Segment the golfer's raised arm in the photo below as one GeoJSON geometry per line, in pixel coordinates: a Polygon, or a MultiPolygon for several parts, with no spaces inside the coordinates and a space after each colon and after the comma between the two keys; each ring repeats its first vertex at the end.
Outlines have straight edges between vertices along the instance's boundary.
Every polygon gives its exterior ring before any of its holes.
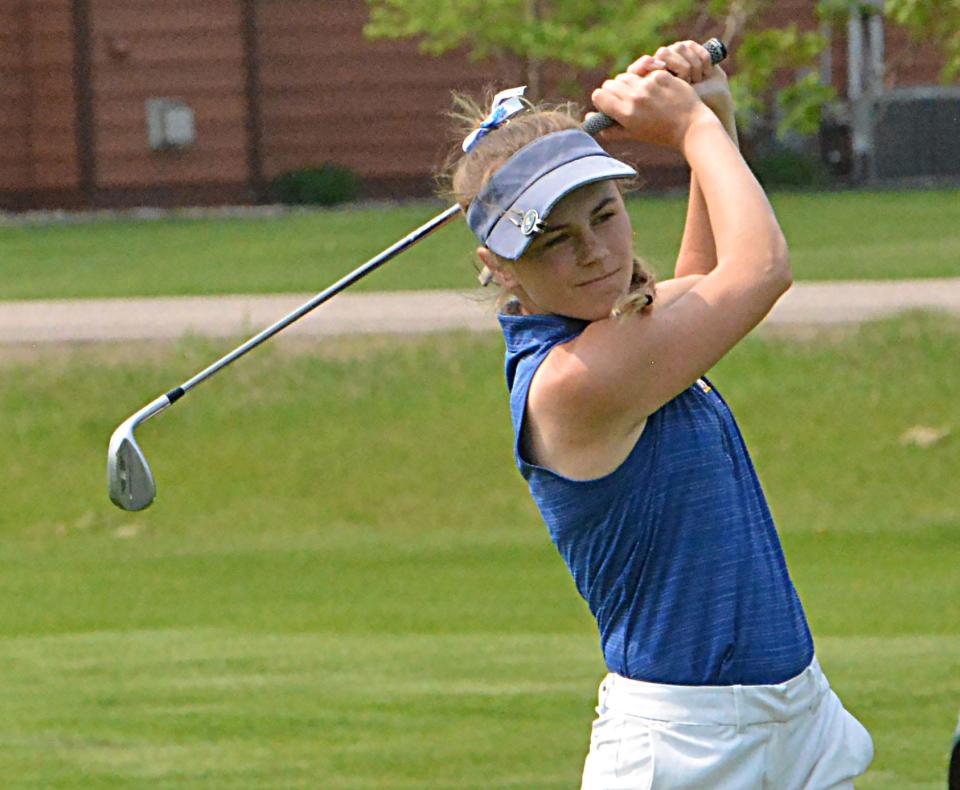
{"type": "Polygon", "coordinates": [[[725,128],[686,83],[660,70],[642,79],[623,74],[594,93],[594,103],[640,140],[670,145],[684,154],[703,192],[716,245],[717,267],[664,309],[622,321],[596,322],[586,329],[566,360],[570,364],[560,377],[571,391],[591,402],[591,413],[614,428],[628,426],[646,417],[696,381],[761,320],[791,283],[787,246],[769,201],[725,128]]]}
{"type": "Polygon", "coordinates": [[[681,149],[696,177],[706,202],[717,251],[717,274],[722,273],[726,280],[745,281],[756,288],[769,291],[773,302],[789,285],[791,280],[787,245],[772,208],[763,190],[741,156],[739,150],[719,120],[711,113],[703,113],[689,128],[682,142],[681,149]]]}
{"type": "MultiPolygon", "coordinates": [[[[726,74],[720,65],[713,63],[713,54],[707,47],[692,41],[680,41],[660,48],[652,55],[643,55],[628,67],[627,72],[641,76],[645,76],[658,68],[663,68],[692,85],[700,98],[721,121],[733,140],[737,142],[734,102],[726,74]]],[[[674,270],[674,278],[707,274],[716,267],[716,249],[705,201],[695,173],[691,173],[688,206],[683,234],[674,270]]],[[[658,291],[658,301],[663,302],[658,291]]]]}
{"type": "MultiPolygon", "coordinates": [[[[695,172],[691,172],[688,206],[683,235],[674,270],[674,278],[695,274],[707,274],[715,268],[717,262],[715,242],[704,197],[695,172]]],[[[739,146],[733,101],[726,83],[726,76],[719,67],[714,67],[714,78],[694,86],[700,96],[720,120],[733,141],[739,146]],[[705,91],[712,91],[714,95],[705,98],[701,88],[705,91]],[[721,91],[713,90],[718,83],[725,89],[721,91]]]]}

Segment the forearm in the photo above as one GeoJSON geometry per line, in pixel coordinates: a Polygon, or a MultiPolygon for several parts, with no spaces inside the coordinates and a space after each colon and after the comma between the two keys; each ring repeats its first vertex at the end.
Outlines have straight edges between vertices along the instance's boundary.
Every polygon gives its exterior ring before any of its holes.
{"type": "MultiPolygon", "coordinates": [[[[704,196],[696,173],[691,170],[690,183],[690,190],[684,231],[676,264],[674,276],[679,277],[695,274],[707,274],[715,268],[717,261],[715,241],[704,196]]],[[[716,112],[730,137],[738,147],[738,137],[732,107],[729,112],[716,112]]]]}
{"type": "Polygon", "coordinates": [[[706,203],[695,172],[691,172],[689,197],[685,225],[674,273],[674,277],[678,278],[693,274],[707,274],[716,266],[716,251],[714,238],[709,219],[706,203]]]}
{"type": "MultiPolygon", "coordinates": [[[[702,199],[701,212],[693,227],[703,234],[690,242],[700,245],[691,249],[702,249],[707,246],[704,240],[707,231],[711,235],[718,267],[734,264],[741,271],[756,269],[755,274],[789,275],[786,244],[774,213],[764,192],[739,153],[735,138],[713,114],[704,112],[686,133],[681,149],[690,166],[702,199]]],[[[691,197],[691,209],[699,206],[691,197]]]]}

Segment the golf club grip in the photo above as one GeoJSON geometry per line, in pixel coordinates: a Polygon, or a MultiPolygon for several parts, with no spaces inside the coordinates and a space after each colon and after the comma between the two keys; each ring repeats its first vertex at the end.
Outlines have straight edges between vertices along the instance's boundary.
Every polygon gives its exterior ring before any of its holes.
{"type": "MultiPolygon", "coordinates": [[[[600,132],[617,124],[617,122],[607,115],[601,112],[590,117],[582,126],[583,130],[592,136],[596,136],[600,132]]],[[[724,60],[727,56],[727,48],[718,38],[711,38],[703,44],[704,48],[708,50],[713,64],[717,64],[724,60]]]]}

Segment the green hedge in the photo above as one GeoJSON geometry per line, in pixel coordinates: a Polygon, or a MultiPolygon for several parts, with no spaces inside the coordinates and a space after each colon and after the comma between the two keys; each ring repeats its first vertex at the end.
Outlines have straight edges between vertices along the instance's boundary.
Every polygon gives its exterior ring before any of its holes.
{"type": "Polygon", "coordinates": [[[360,179],[354,172],[347,168],[329,163],[325,163],[318,167],[311,167],[285,173],[275,178],[271,185],[271,196],[274,201],[290,205],[318,205],[327,206],[350,202],[356,200],[360,192],[360,179]]]}

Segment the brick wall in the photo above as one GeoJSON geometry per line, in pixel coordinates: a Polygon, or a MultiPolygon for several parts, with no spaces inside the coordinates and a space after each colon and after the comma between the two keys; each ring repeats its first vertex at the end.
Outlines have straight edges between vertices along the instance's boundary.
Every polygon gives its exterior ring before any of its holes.
{"type": "MultiPolygon", "coordinates": [[[[253,201],[271,178],[286,171],[331,161],[361,173],[372,196],[430,194],[433,174],[447,149],[451,89],[479,93],[484,86],[511,86],[522,82],[522,69],[515,63],[472,63],[462,53],[436,58],[422,56],[410,41],[367,41],[362,34],[368,7],[359,0],[65,0],[0,0],[0,135],[0,207],[214,203],[253,201]],[[153,96],[184,100],[195,112],[197,141],[189,150],[154,152],[148,146],[145,101],[153,96]],[[256,15],[255,64],[245,38],[250,10],[256,15]],[[77,148],[88,139],[91,148],[77,148]]],[[[888,61],[901,62],[898,85],[935,82],[940,59],[937,52],[909,43],[903,33],[887,29],[888,61]]],[[[684,162],[670,150],[637,145],[618,150],[638,164],[648,185],[667,186],[685,182],[684,162]]],[[[785,0],[773,7],[772,22],[796,21],[804,29],[816,28],[810,0],[785,0]]],[[[832,43],[834,85],[842,92],[846,78],[846,39],[841,29],[832,43]]],[[[582,102],[603,73],[581,74],[582,102]]]]}

